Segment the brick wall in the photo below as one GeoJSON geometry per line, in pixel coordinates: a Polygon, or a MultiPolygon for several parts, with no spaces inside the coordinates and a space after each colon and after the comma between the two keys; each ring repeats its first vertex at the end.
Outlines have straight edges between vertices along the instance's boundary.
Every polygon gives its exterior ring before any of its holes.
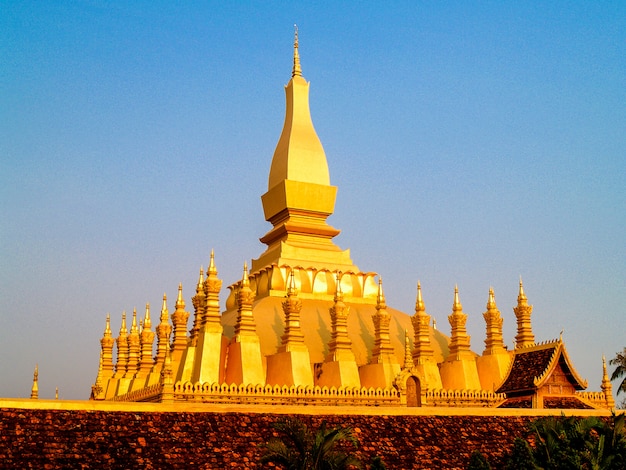
{"type": "MultiPolygon", "coordinates": [[[[273,414],[189,412],[126,412],[0,408],[0,468],[118,468],[175,469],[190,468],[213,469],[236,468],[261,468],[259,444],[264,443],[273,433],[272,423],[280,417],[273,414]]],[[[509,449],[514,436],[524,434],[526,424],[533,418],[528,416],[328,416],[302,415],[301,420],[316,428],[324,419],[328,426],[339,425],[354,427],[359,441],[358,456],[366,463],[375,455],[381,456],[389,469],[411,469],[466,468],[471,452],[476,449],[486,454],[494,467],[499,469],[504,453],[509,449]]]]}

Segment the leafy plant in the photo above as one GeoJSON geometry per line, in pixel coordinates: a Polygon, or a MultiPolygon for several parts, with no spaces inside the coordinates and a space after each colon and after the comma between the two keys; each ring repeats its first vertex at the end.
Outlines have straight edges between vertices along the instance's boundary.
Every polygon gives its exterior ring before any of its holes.
{"type": "Polygon", "coordinates": [[[467,470],[491,470],[491,467],[486,458],[479,450],[475,450],[471,455],[467,470]]]}
{"type": "Polygon", "coordinates": [[[352,468],[361,468],[361,463],[355,456],[337,448],[339,444],[349,443],[355,447],[359,444],[350,427],[338,427],[327,429],[324,421],[317,431],[311,431],[301,420],[291,417],[278,420],[273,426],[282,437],[272,437],[264,446],[264,452],[261,458],[262,463],[273,463],[279,467],[289,470],[342,470],[352,468]]]}

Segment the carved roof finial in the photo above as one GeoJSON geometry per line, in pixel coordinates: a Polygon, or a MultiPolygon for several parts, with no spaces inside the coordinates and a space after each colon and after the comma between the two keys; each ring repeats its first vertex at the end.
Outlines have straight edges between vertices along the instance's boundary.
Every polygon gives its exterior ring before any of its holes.
{"type": "Polygon", "coordinates": [[[294,24],[294,57],[293,62],[292,77],[298,76],[302,76],[302,72],[300,63],[299,52],[298,47],[299,49],[298,34],[298,28],[296,24],[294,24]]]}

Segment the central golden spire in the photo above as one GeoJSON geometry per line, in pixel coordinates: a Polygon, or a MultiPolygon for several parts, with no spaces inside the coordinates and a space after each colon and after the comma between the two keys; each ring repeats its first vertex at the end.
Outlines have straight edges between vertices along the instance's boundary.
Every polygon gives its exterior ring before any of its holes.
{"type": "MultiPolygon", "coordinates": [[[[309,108],[309,84],[302,75],[299,53],[298,31],[296,26],[295,32],[292,77],[285,89],[287,106],[283,130],[274,153],[271,165],[268,184],[268,192],[284,180],[290,180],[314,183],[329,186],[330,182],[329,172],[325,152],[313,126],[309,108]]],[[[331,213],[334,207],[334,198],[332,199],[331,213]]]]}
{"type": "Polygon", "coordinates": [[[322,268],[336,270],[358,272],[357,268],[352,263],[348,250],[343,251],[332,242],[332,238],[341,232],[327,224],[326,220],[334,211],[337,188],[331,185],[328,165],[322,144],[314,128],[309,109],[309,84],[302,75],[299,52],[298,30],[295,26],[292,77],[285,88],[286,98],[286,109],[284,125],[272,159],[268,181],[268,191],[261,197],[266,220],[272,223],[273,228],[260,240],[269,247],[258,260],[253,260],[251,274],[271,264],[322,268]]]}
{"type": "Polygon", "coordinates": [[[297,25],[294,24],[295,31],[294,48],[294,61],[292,73],[292,78],[296,76],[301,76],[302,74],[299,55],[298,46],[299,48],[298,39],[298,30],[297,25]]]}

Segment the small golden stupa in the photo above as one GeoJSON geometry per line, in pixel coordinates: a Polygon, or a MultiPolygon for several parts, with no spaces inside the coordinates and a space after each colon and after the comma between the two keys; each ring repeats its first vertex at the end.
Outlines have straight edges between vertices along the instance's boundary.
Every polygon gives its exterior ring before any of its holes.
{"type": "Polygon", "coordinates": [[[165,294],[154,333],[149,304],[140,320],[134,310],[130,323],[123,312],[118,336],[114,339],[107,314],[97,377],[90,398],[96,400],[171,402],[317,404],[351,405],[496,407],[500,406],[608,408],[611,382],[603,381],[602,392],[580,393],[587,386],[574,369],[561,339],[537,345],[532,334],[529,306],[520,280],[518,302],[514,309],[518,327],[515,350],[507,350],[502,339],[502,320],[491,288],[484,315],[486,330],[485,349],[481,355],[472,352],[458,287],[454,288],[449,338],[435,328],[426,310],[419,281],[417,285],[415,312],[409,315],[387,306],[381,277],[373,271],[363,272],[353,263],[349,250],[343,250],[332,241],[340,232],[325,221],[334,211],[337,188],[331,185],[326,154],[314,128],[309,109],[309,83],[302,77],[296,28],[291,79],[287,85],[285,122],[270,166],[267,192],[261,196],[265,218],[273,226],[260,240],[268,247],[258,258],[243,266],[242,279],[228,287],[225,311],[220,310],[222,288],[212,251],[206,272],[201,268],[193,299],[193,318],[191,324],[180,284],[171,316],[165,294]],[[117,359],[114,364],[113,349],[116,344],[117,359]]]}

